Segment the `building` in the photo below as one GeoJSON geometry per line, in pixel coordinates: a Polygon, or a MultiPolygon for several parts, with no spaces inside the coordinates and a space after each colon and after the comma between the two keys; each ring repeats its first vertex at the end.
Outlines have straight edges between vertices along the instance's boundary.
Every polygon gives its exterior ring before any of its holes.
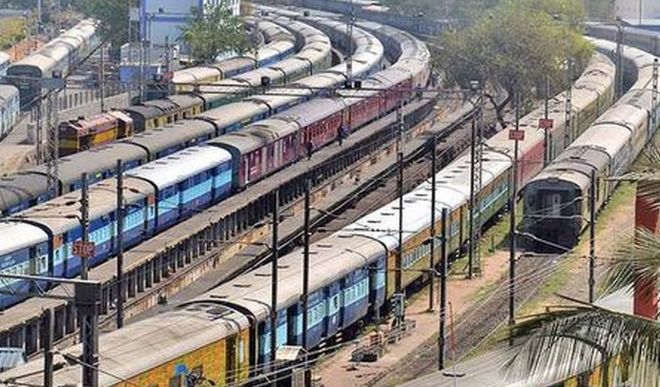
{"type": "Polygon", "coordinates": [[[233,15],[240,15],[240,0],[140,0],[137,18],[140,26],[140,35],[142,39],[149,41],[154,45],[165,45],[167,40],[170,43],[176,43],[181,35],[181,30],[185,25],[187,20],[203,11],[209,5],[215,5],[223,1],[227,3],[232,10],[233,15]]]}
{"type": "Polygon", "coordinates": [[[615,15],[625,19],[635,19],[639,20],[640,16],[640,5],[642,13],[641,18],[646,19],[660,18],[660,1],[656,0],[616,0],[615,7],[615,15]]]}

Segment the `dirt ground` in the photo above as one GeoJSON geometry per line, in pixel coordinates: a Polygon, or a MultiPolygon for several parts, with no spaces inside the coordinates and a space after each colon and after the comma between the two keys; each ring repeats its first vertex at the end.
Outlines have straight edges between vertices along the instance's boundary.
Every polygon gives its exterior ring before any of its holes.
{"type": "MultiPolygon", "coordinates": [[[[429,295],[427,291],[422,291],[410,301],[407,309],[406,318],[415,321],[416,327],[412,334],[389,346],[384,356],[374,363],[363,363],[356,365],[350,361],[351,353],[356,347],[350,345],[320,364],[315,371],[315,379],[318,385],[330,387],[371,385],[380,380],[394,369],[402,359],[413,353],[438,332],[438,312],[437,305],[434,312],[428,312],[429,295]]],[[[453,276],[448,283],[448,300],[451,304],[455,318],[465,312],[477,299],[479,290],[494,285],[507,270],[508,252],[500,251],[487,259],[484,263],[483,275],[472,280],[467,280],[461,275],[453,276]]],[[[435,304],[437,304],[438,291],[436,285],[435,294],[435,304]]]]}

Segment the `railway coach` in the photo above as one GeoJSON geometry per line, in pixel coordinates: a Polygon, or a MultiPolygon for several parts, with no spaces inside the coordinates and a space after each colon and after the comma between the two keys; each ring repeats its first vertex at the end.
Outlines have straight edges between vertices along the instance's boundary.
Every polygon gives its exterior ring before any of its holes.
{"type": "MultiPolygon", "coordinates": [[[[234,58],[211,66],[200,66],[175,72],[175,87],[179,88],[184,82],[192,91],[160,99],[152,100],[122,109],[131,119],[134,133],[139,133],[161,127],[183,119],[189,119],[207,110],[213,109],[251,94],[260,86],[261,77],[267,74],[279,78],[285,74],[281,81],[293,81],[301,75],[303,69],[313,66],[317,69],[323,69],[329,56],[330,44],[328,39],[319,31],[300,23],[293,23],[287,26],[291,33],[281,25],[268,21],[260,21],[260,25],[266,27],[264,34],[272,42],[267,46],[262,48],[255,54],[262,59],[256,62],[248,57],[234,58]],[[200,93],[196,83],[215,82],[221,78],[219,69],[224,69],[223,74],[233,76],[233,79],[224,79],[224,84],[234,84],[233,88],[223,87],[221,92],[214,92],[221,86],[216,86],[213,93],[200,93]],[[303,65],[282,67],[289,63],[285,58],[291,55],[295,47],[303,49],[295,57],[307,61],[303,65]],[[243,67],[235,68],[241,60],[252,62],[243,72],[243,67]],[[266,66],[267,68],[253,69],[254,64],[266,66]],[[268,66],[276,67],[282,71],[270,70],[268,66]],[[294,34],[298,37],[299,44],[295,44],[294,34]],[[206,73],[218,71],[214,77],[206,73]],[[319,52],[310,52],[312,48],[319,52]]],[[[60,153],[67,155],[130,136],[125,129],[123,120],[108,120],[108,114],[103,113],[89,118],[81,118],[74,123],[63,123],[60,127],[60,137],[66,139],[61,142],[60,153]]]]}
{"type": "MultiPolygon", "coordinates": [[[[207,380],[217,385],[243,383],[254,379],[270,357],[270,341],[273,330],[277,330],[277,345],[302,345],[302,313],[307,313],[309,346],[315,346],[374,314],[385,304],[394,291],[395,279],[390,275],[398,249],[397,212],[398,201],[394,201],[339,231],[311,245],[309,309],[304,312],[301,300],[302,279],[301,250],[297,250],[280,258],[276,325],[271,327],[270,298],[269,268],[262,268],[251,271],[157,317],[137,322],[100,338],[100,347],[104,354],[100,366],[109,373],[100,375],[100,385],[121,386],[126,385],[108,375],[118,376],[134,384],[162,386],[187,380],[207,380]],[[165,357],[159,350],[167,348],[165,357]],[[172,351],[174,341],[177,349],[172,351]]],[[[470,161],[462,157],[437,174],[436,187],[428,181],[404,196],[405,223],[403,268],[410,269],[402,280],[403,285],[412,283],[422,276],[419,269],[428,267],[429,214],[431,190],[435,189],[438,209],[446,208],[449,212],[448,243],[450,250],[461,248],[467,236],[464,213],[468,202],[469,180],[464,170],[470,161]]],[[[490,160],[485,167],[484,189],[480,192],[485,217],[496,213],[505,203],[508,174],[511,166],[507,155],[486,149],[484,157],[490,160]]],[[[55,379],[62,383],[80,383],[80,366],[72,365],[56,371],[55,379]]],[[[39,371],[40,362],[33,362],[2,376],[7,377],[39,371]]],[[[79,350],[72,348],[63,352],[76,355],[79,350]]],[[[611,66],[609,87],[613,84],[613,66],[611,66]]],[[[29,376],[22,381],[36,380],[37,376],[29,376]]],[[[592,99],[597,99],[598,93],[591,91],[592,99]]]]}
{"type": "Polygon", "coordinates": [[[20,103],[19,90],[12,85],[8,85],[0,84],[0,139],[4,138],[12,129],[18,119],[20,112],[20,103]]]}
{"type": "MultiPolygon", "coordinates": [[[[134,233],[123,237],[127,248],[223,199],[229,194],[271,174],[298,160],[301,156],[299,142],[314,124],[310,123],[303,128],[298,120],[293,126],[282,125],[287,120],[280,118],[271,122],[251,124],[240,133],[230,133],[209,141],[208,145],[191,147],[126,172],[127,179],[139,179],[141,186],[128,188],[135,204],[126,216],[126,224],[135,224],[134,233]],[[247,169],[243,167],[247,156],[253,157],[259,154],[259,164],[263,169],[252,175],[253,180],[234,181],[242,175],[237,173],[234,166],[240,167],[242,172],[254,169],[257,163],[250,164],[247,169]],[[196,174],[197,169],[207,165],[203,160],[215,161],[219,156],[229,167],[212,164],[208,168],[196,174]],[[223,173],[222,188],[216,186],[216,174],[223,173]],[[203,148],[204,159],[193,159],[187,154],[199,154],[203,148]],[[246,141],[231,141],[239,136],[246,141]]],[[[80,191],[74,191],[16,214],[11,218],[32,223],[30,219],[34,218],[36,224],[46,231],[48,248],[47,254],[49,262],[56,262],[66,268],[52,273],[59,276],[74,276],[80,269],[79,259],[71,255],[71,244],[80,238],[80,224],[77,218],[80,191]]],[[[101,245],[90,264],[98,264],[108,258],[116,249],[111,194],[113,190],[114,178],[96,183],[90,190],[90,208],[95,208],[90,215],[90,238],[96,243],[101,245]]],[[[407,78],[427,82],[415,72],[427,73],[428,55],[422,55],[416,66],[410,66],[410,61],[405,62],[410,72],[407,78]]],[[[369,111],[374,117],[352,122],[349,129],[357,129],[358,125],[380,117],[385,112],[377,108],[369,111]]],[[[348,99],[353,104],[359,104],[366,96],[353,95],[348,99]]],[[[319,120],[325,119],[330,112],[319,112],[319,120]]],[[[340,114],[343,118],[350,108],[349,103],[340,114]]],[[[376,99],[377,95],[367,95],[376,99]]],[[[407,98],[403,94],[397,98],[407,98]]]]}
{"type": "Polygon", "coordinates": [[[215,63],[206,64],[173,72],[172,82],[177,93],[191,92],[195,90],[195,85],[213,82],[233,77],[245,72],[273,64],[285,58],[291,54],[298,48],[296,44],[296,37],[286,29],[268,20],[255,21],[254,18],[247,18],[246,22],[254,24],[255,28],[264,36],[266,46],[261,48],[255,53],[249,53],[215,63]]]}
{"type": "Polygon", "coordinates": [[[655,109],[656,118],[660,112],[659,100],[653,98],[653,68],[656,58],[642,51],[626,47],[625,55],[633,61],[637,70],[637,81],[615,106],[604,114],[551,164],[524,188],[524,212],[523,227],[527,233],[538,237],[539,241],[537,245],[541,249],[570,249],[577,243],[581,232],[587,226],[591,211],[598,211],[607,201],[616,185],[616,180],[609,180],[625,173],[647,143],[654,135],[657,129],[653,124],[652,117],[655,109]],[[590,206],[592,196],[595,196],[595,209],[590,206]],[[592,185],[592,173],[596,184],[592,185]]]}
{"type": "MultiPolygon", "coordinates": [[[[309,99],[318,92],[319,88],[331,88],[343,84],[345,79],[346,66],[344,62],[323,71],[294,83],[299,88],[291,89],[290,96],[282,96],[277,93],[248,98],[240,102],[226,105],[206,111],[192,119],[182,120],[152,130],[139,133],[129,139],[125,139],[117,143],[105,145],[62,158],[59,166],[60,180],[58,195],[70,192],[70,187],[79,186],[82,171],[87,172],[90,183],[115,175],[116,160],[121,159],[126,167],[134,167],[222,135],[236,131],[245,126],[270,116],[309,99]]],[[[53,198],[47,191],[45,168],[38,167],[0,178],[0,215],[7,216],[53,198]]],[[[384,54],[384,49],[377,39],[359,28],[355,28],[353,35],[354,56],[353,73],[355,77],[364,77],[380,69],[384,54]]],[[[403,59],[418,52],[414,45],[406,44],[404,50],[397,51],[403,59]]],[[[401,45],[413,38],[405,34],[398,34],[397,39],[401,45]]]]}
{"type": "Polygon", "coordinates": [[[36,52],[10,65],[7,71],[8,80],[19,88],[20,96],[21,110],[28,110],[41,94],[41,78],[63,78],[87,55],[96,48],[99,42],[97,31],[97,22],[92,20],[83,20],[71,29],[60,35],[42,47],[36,52]]]}
{"type": "MultiPolygon", "coordinates": [[[[301,250],[280,258],[280,284],[275,327],[270,327],[270,283],[263,280],[269,276],[268,270],[258,269],[241,276],[199,297],[155,318],[140,321],[101,337],[100,346],[104,354],[99,366],[107,372],[100,375],[100,384],[108,386],[127,385],[109,375],[118,376],[134,384],[160,386],[192,380],[205,380],[216,385],[225,385],[245,382],[262,367],[269,354],[270,331],[277,329],[278,344],[300,344],[302,313],[306,312],[309,319],[308,336],[315,345],[376,312],[391,295],[392,282],[387,273],[397,249],[398,238],[395,230],[397,202],[393,202],[340,231],[312,245],[310,291],[310,309],[303,311],[300,299],[301,287],[301,250]],[[364,226],[369,221],[376,222],[372,231],[364,226]]],[[[427,182],[404,197],[405,212],[412,215],[406,222],[404,265],[409,268],[428,267],[428,253],[423,242],[428,239],[430,190],[437,189],[438,207],[450,209],[452,244],[454,249],[464,243],[462,211],[467,202],[466,177],[460,172],[470,160],[462,158],[438,173],[436,187],[427,182]]],[[[496,190],[510,168],[507,155],[496,151],[486,151],[485,156],[490,160],[482,199],[500,197],[503,192],[496,190]]],[[[598,87],[611,88],[613,83],[613,65],[602,77],[611,79],[575,94],[584,93],[585,102],[577,106],[589,106],[606,92],[598,87]]],[[[70,365],[57,370],[54,377],[58,383],[80,384],[81,369],[79,365],[70,365]]],[[[29,375],[21,381],[38,382],[41,362],[32,362],[1,376],[29,375]]],[[[72,355],[79,355],[78,347],[62,351],[72,355]]],[[[416,278],[406,278],[405,283],[412,283],[416,278]]],[[[491,213],[497,213],[494,204],[491,213]]]]}

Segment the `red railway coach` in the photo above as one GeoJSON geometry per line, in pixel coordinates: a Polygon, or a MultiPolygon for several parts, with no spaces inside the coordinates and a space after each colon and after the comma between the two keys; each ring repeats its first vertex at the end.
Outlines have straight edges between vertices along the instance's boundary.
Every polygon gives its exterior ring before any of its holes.
{"type": "Polygon", "coordinates": [[[240,190],[264,175],[263,169],[265,162],[267,141],[264,138],[256,136],[245,131],[226,134],[208,142],[208,144],[225,149],[230,152],[232,156],[233,186],[234,190],[240,190]]]}
{"type": "Polygon", "coordinates": [[[300,155],[298,136],[300,132],[300,127],[295,121],[273,120],[267,120],[262,123],[251,126],[246,131],[246,133],[263,139],[267,145],[265,145],[265,158],[262,157],[261,176],[265,176],[273,172],[296,161],[300,155]]]}
{"type": "Polygon", "coordinates": [[[337,140],[338,131],[347,120],[346,104],[342,99],[336,98],[316,98],[272,117],[271,120],[293,121],[297,122],[301,128],[298,137],[299,141],[298,146],[298,155],[305,155],[307,151],[307,144],[311,142],[314,151],[336,140],[337,140]]]}

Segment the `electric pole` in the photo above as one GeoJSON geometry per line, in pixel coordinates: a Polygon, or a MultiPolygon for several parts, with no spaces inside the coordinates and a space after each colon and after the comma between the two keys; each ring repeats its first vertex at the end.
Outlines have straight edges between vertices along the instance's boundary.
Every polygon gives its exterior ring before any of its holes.
{"type": "Polygon", "coordinates": [[[567,80],[568,82],[565,101],[565,115],[566,129],[564,133],[564,148],[568,147],[572,141],[573,137],[572,118],[572,97],[573,59],[568,57],[567,62],[567,80]]]}
{"type": "Polygon", "coordinates": [[[116,272],[117,280],[116,322],[118,330],[124,326],[124,286],[123,263],[123,243],[124,221],[123,179],[123,173],[122,160],[117,160],[116,173],[117,184],[116,223],[117,264],[116,272]]]}
{"type": "MultiPolygon", "coordinates": [[[[510,133],[510,139],[514,139],[514,147],[511,180],[511,191],[509,197],[509,212],[510,216],[509,235],[509,310],[509,326],[512,327],[515,323],[515,290],[516,256],[516,203],[518,175],[518,159],[519,141],[524,140],[524,131],[520,131],[520,111],[521,97],[519,89],[515,97],[515,133],[510,133]]],[[[509,344],[513,344],[512,339],[509,344]]]]}
{"type": "Polygon", "coordinates": [[[444,360],[446,343],[445,336],[446,315],[447,295],[447,289],[446,284],[448,263],[447,265],[447,239],[448,229],[447,224],[448,212],[447,208],[443,208],[441,215],[441,251],[440,282],[440,287],[439,291],[440,295],[439,300],[439,324],[438,347],[438,370],[444,369],[444,360]]]}
{"type": "MultiPolygon", "coordinates": [[[[310,226],[311,184],[309,177],[307,177],[305,181],[304,213],[303,258],[303,291],[302,296],[303,306],[302,341],[303,347],[307,353],[309,352],[308,343],[308,332],[309,294],[309,282],[310,250],[309,252],[311,232],[310,226]]],[[[304,387],[311,387],[312,383],[311,376],[311,369],[309,364],[305,364],[304,371],[304,387]]]]}
{"type": "Polygon", "coordinates": [[[654,130],[658,127],[657,107],[658,105],[658,81],[660,69],[659,66],[659,59],[655,57],[653,66],[652,93],[652,97],[651,118],[652,126],[654,130]]]}
{"type": "Polygon", "coordinates": [[[430,256],[429,267],[430,271],[429,288],[429,305],[428,310],[433,312],[434,304],[435,254],[435,241],[436,235],[435,228],[436,216],[435,218],[436,208],[436,152],[437,140],[435,136],[433,136],[431,146],[431,214],[430,237],[431,242],[430,247],[430,256]]]}
{"type": "Polygon", "coordinates": [[[402,276],[404,248],[403,231],[404,202],[403,198],[404,192],[403,186],[404,174],[404,167],[403,136],[405,122],[404,113],[404,108],[403,95],[401,95],[399,109],[398,145],[397,149],[398,171],[397,188],[398,186],[398,213],[399,217],[398,228],[398,247],[396,268],[395,275],[395,293],[401,293],[403,286],[402,276]]]}
{"type": "Polygon", "coordinates": [[[276,369],[275,363],[276,361],[277,341],[277,327],[278,279],[278,270],[279,238],[278,234],[279,220],[279,190],[275,189],[272,195],[272,244],[271,281],[271,328],[270,345],[271,369],[274,373],[276,369]]]}
{"type": "MultiPolygon", "coordinates": [[[[81,215],[82,237],[83,246],[87,245],[89,241],[89,203],[88,186],[87,173],[82,173],[81,178],[81,183],[82,187],[81,192],[81,215]]],[[[81,279],[86,280],[88,279],[88,266],[89,264],[87,254],[79,254],[81,261],[81,279]]]]}
{"type": "Polygon", "coordinates": [[[616,22],[616,26],[617,30],[616,39],[616,93],[617,97],[621,97],[623,93],[624,76],[623,71],[623,53],[624,47],[623,43],[624,39],[624,26],[621,19],[617,16],[616,22]]]}
{"type": "Polygon", "coordinates": [[[355,20],[355,11],[354,7],[353,0],[350,0],[349,3],[350,12],[349,13],[347,23],[347,49],[348,55],[346,58],[346,64],[347,80],[348,84],[352,86],[353,80],[352,75],[352,68],[353,46],[353,27],[355,20]]]}
{"type": "Polygon", "coordinates": [[[470,147],[471,157],[470,186],[469,211],[469,225],[468,268],[467,278],[472,279],[479,266],[479,244],[481,225],[479,194],[482,184],[482,171],[483,167],[482,158],[483,149],[482,138],[482,130],[480,122],[483,109],[483,89],[478,81],[471,81],[470,86],[472,93],[477,95],[478,99],[476,109],[471,124],[471,138],[470,147]]]}
{"type": "Polygon", "coordinates": [[[53,341],[54,327],[53,310],[50,308],[46,308],[42,314],[42,323],[41,327],[42,331],[42,339],[44,355],[44,387],[53,387],[53,375],[54,371],[53,360],[53,341]]]}
{"type": "MultiPolygon", "coordinates": [[[[549,111],[550,87],[550,81],[549,76],[545,76],[544,95],[544,118],[547,126],[549,118],[549,111]]],[[[551,158],[551,144],[549,134],[549,128],[544,126],[544,167],[547,166],[551,158]]]]}
{"type": "Polygon", "coordinates": [[[588,281],[589,291],[589,303],[593,303],[595,299],[594,293],[595,279],[595,228],[596,206],[596,193],[598,188],[595,169],[591,171],[591,189],[589,197],[590,215],[590,222],[589,227],[590,233],[589,256],[589,277],[588,281]]]}
{"type": "Polygon", "coordinates": [[[105,79],[104,64],[105,66],[104,58],[105,54],[104,45],[101,45],[100,50],[100,60],[99,73],[98,78],[99,76],[100,100],[100,104],[101,112],[105,112],[105,100],[104,102],[105,94],[105,79]]]}

